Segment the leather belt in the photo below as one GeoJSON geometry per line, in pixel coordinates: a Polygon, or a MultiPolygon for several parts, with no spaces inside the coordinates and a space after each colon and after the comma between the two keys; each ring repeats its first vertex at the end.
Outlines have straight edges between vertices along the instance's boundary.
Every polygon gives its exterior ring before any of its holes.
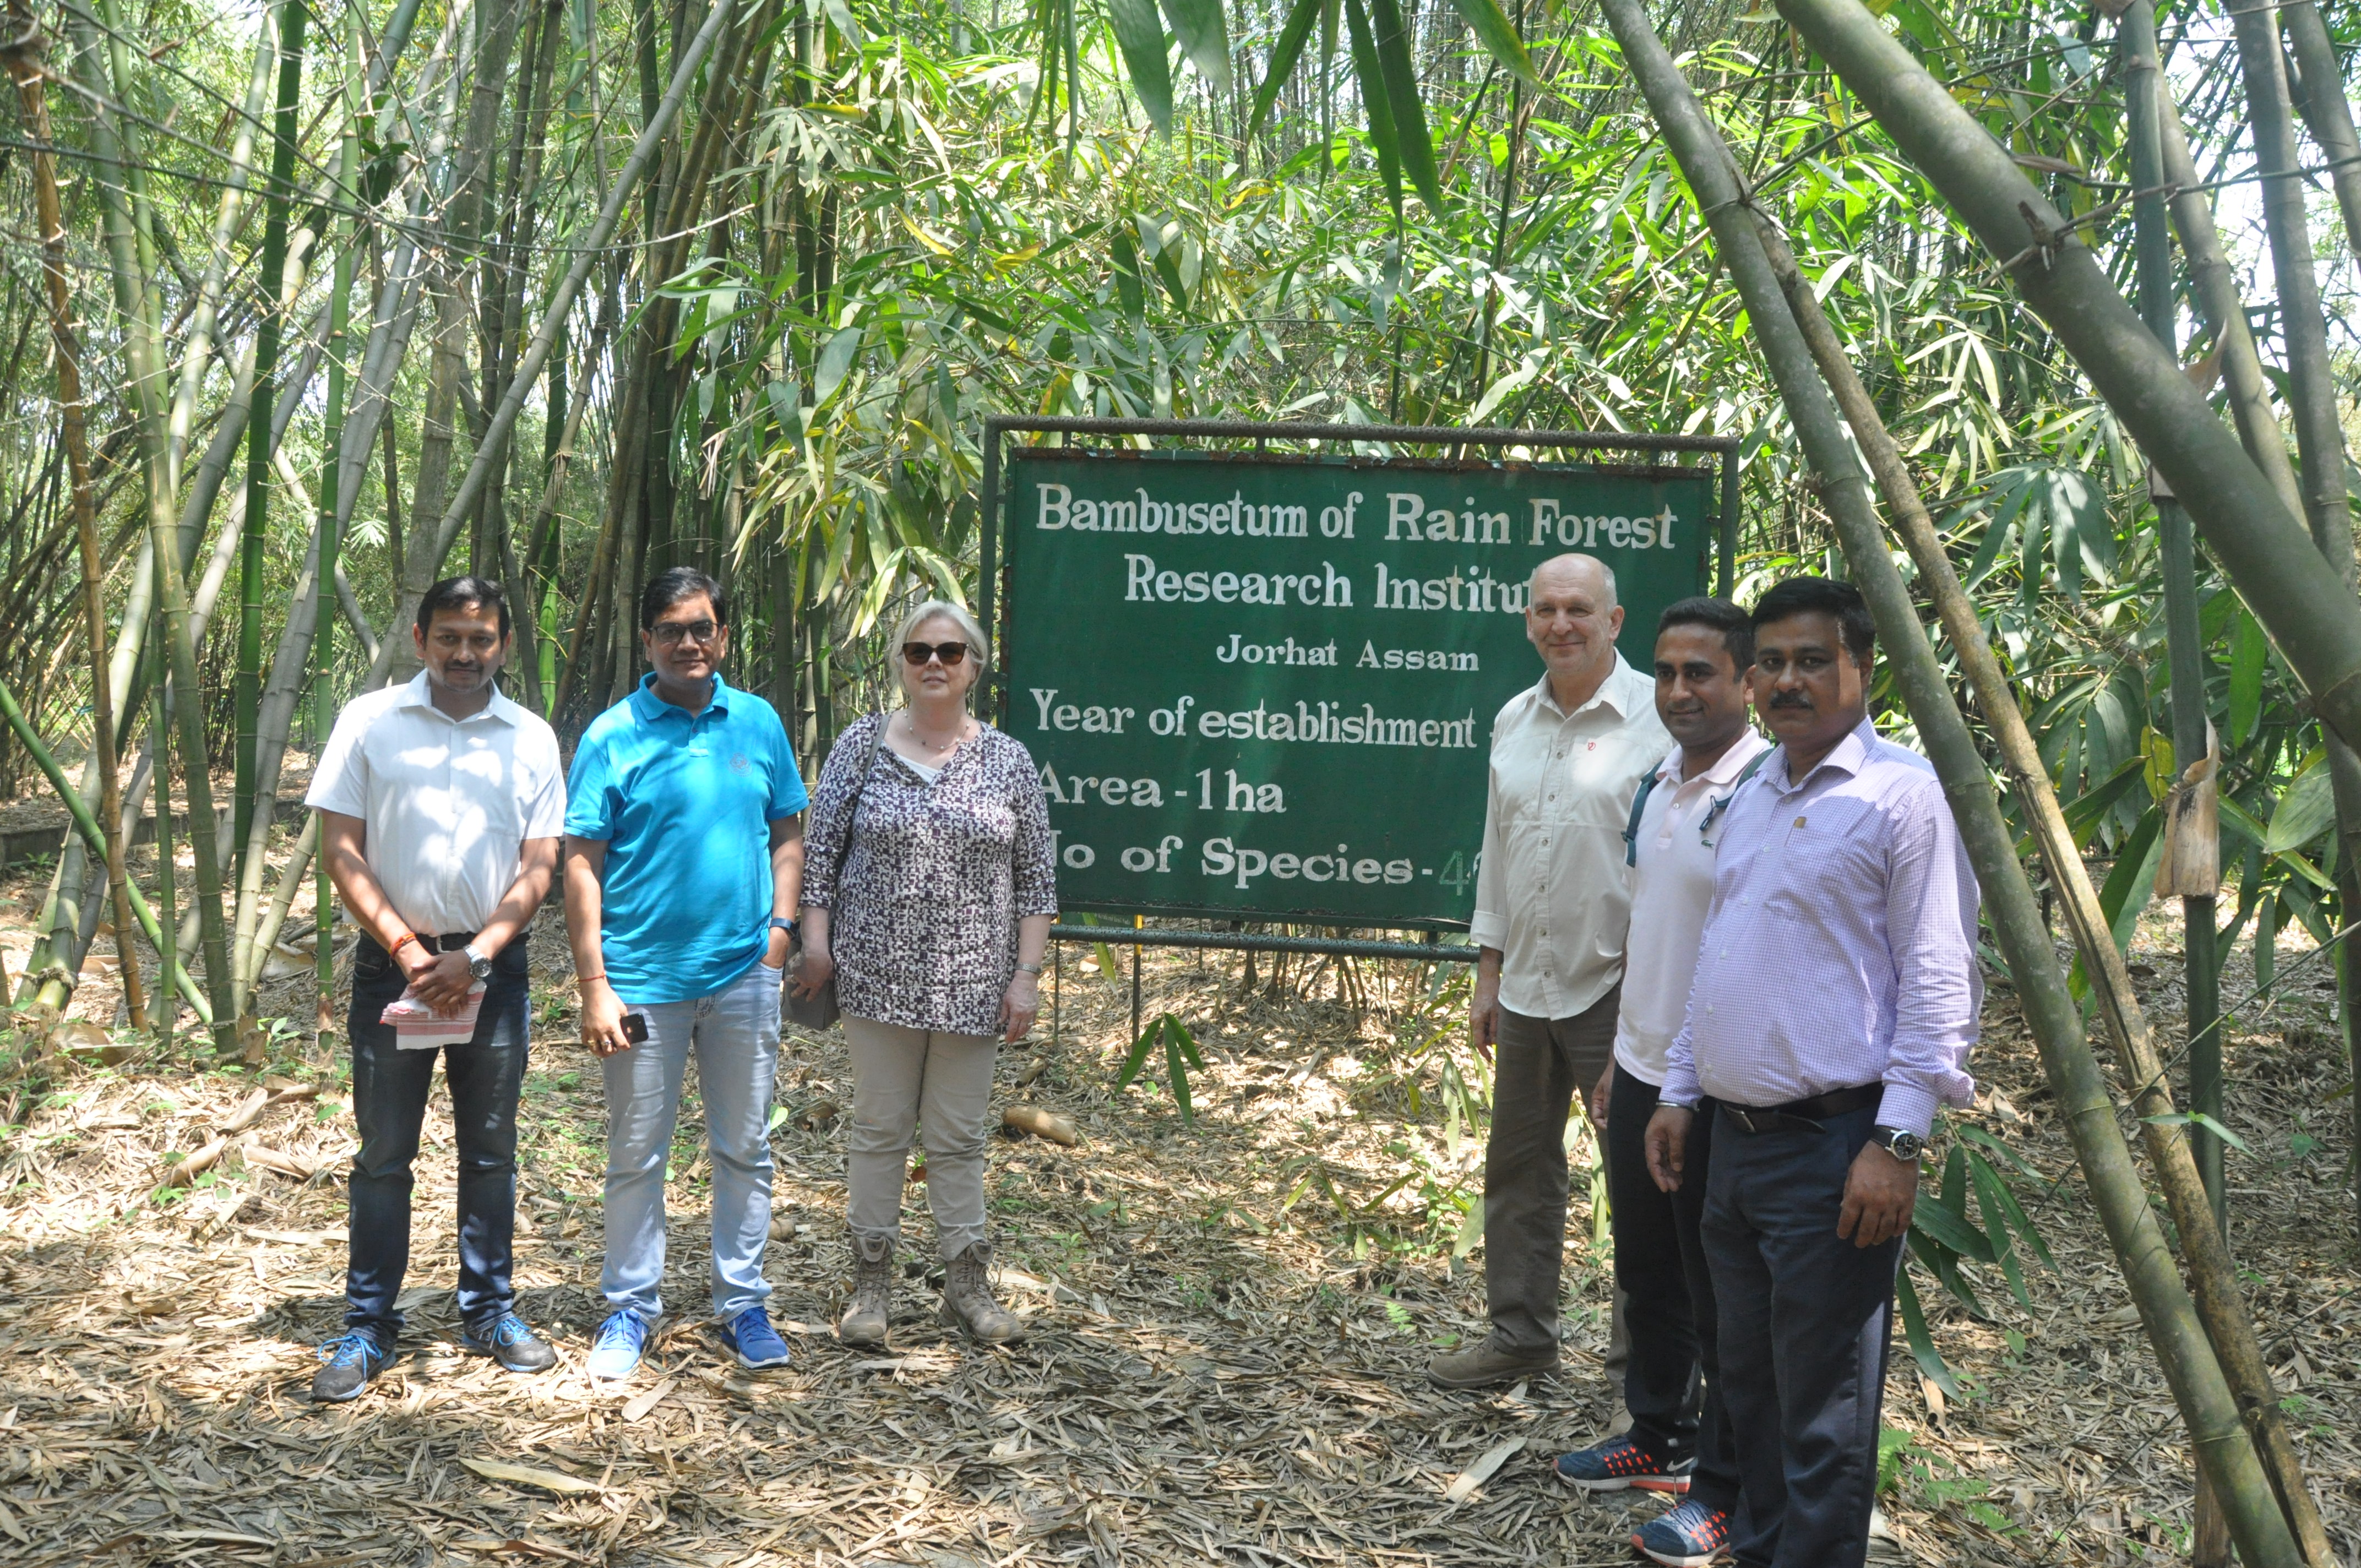
{"type": "MultiPolygon", "coordinates": [[[[470,931],[437,935],[420,933],[415,934],[418,944],[426,951],[435,953],[461,951],[480,933],[470,931]]],[[[380,947],[374,936],[364,933],[363,939],[372,947],[380,947]]]]}
{"type": "Polygon", "coordinates": [[[1769,1108],[1752,1108],[1717,1101],[1720,1108],[1741,1130],[1751,1135],[1783,1129],[1823,1131],[1821,1119],[1856,1111],[1878,1103],[1884,1091],[1881,1082],[1831,1091],[1819,1095],[1769,1108]]]}

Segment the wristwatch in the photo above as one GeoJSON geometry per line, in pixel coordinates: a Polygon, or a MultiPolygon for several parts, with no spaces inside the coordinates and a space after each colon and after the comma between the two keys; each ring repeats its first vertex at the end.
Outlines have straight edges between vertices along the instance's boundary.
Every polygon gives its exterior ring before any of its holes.
{"type": "Polygon", "coordinates": [[[1872,1126],[1870,1141],[1901,1162],[1914,1164],[1918,1160],[1924,1149],[1925,1140],[1916,1134],[1905,1130],[1882,1125],[1872,1126]]]}
{"type": "Polygon", "coordinates": [[[773,916],[768,921],[769,929],[784,930],[793,938],[798,930],[798,922],[796,918],[773,916]]]}
{"type": "Polygon", "coordinates": [[[467,961],[472,977],[477,981],[489,981],[493,970],[493,959],[479,952],[474,944],[470,943],[463,948],[463,953],[467,961]]]}

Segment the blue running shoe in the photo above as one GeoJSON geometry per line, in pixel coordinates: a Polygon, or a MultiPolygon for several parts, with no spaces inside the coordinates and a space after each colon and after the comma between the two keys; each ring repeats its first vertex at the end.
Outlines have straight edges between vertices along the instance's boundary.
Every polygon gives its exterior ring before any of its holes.
{"type": "Polygon", "coordinates": [[[522,1374],[539,1373],[554,1365],[557,1357],[553,1347],[537,1335],[521,1317],[511,1310],[501,1315],[484,1334],[463,1331],[461,1341],[463,1349],[471,1354],[489,1355],[507,1371],[522,1374]]]}
{"type": "Polygon", "coordinates": [[[601,1324],[587,1361],[587,1372],[593,1379],[621,1380],[629,1377],[640,1365],[649,1329],[634,1311],[627,1309],[611,1313],[601,1324]]]}
{"type": "Polygon", "coordinates": [[[717,1332],[724,1345],[734,1353],[741,1365],[753,1370],[786,1366],[791,1359],[787,1345],[771,1324],[765,1308],[759,1303],[747,1308],[717,1328],[717,1332]]]}
{"type": "Polygon", "coordinates": [[[312,1398],[323,1402],[343,1402],[357,1397],[371,1380],[390,1364],[390,1355],[371,1334],[357,1329],[331,1340],[319,1346],[318,1356],[322,1364],[312,1383],[312,1398]]]}
{"type": "Polygon", "coordinates": [[[1554,1471],[1560,1481],[1587,1491],[1607,1491],[1632,1488],[1679,1494],[1688,1491],[1688,1475],[1695,1464],[1694,1458],[1668,1464],[1658,1461],[1625,1433],[1584,1449],[1562,1455],[1554,1463],[1554,1471]]]}
{"type": "Polygon", "coordinates": [[[1650,1522],[1630,1538],[1633,1546],[1653,1562],[1670,1568],[1705,1568],[1731,1557],[1729,1513],[1693,1498],[1684,1500],[1670,1511],[1650,1522]]]}

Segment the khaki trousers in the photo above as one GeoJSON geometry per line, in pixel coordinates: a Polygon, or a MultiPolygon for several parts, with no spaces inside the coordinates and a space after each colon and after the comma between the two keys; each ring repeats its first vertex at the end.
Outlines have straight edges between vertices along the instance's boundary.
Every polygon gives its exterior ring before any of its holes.
{"type": "Polygon", "coordinates": [[[1569,1179],[1565,1146],[1565,1125],[1576,1094],[1594,1087],[1610,1061],[1620,1003],[1620,982],[1589,1008],[1569,1018],[1534,1019],[1501,1007],[1497,1047],[1493,1118],[1485,1165],[1485,1238],[1487,1298],[1494,1343],[1511,1353],[1541,1356],[1555,1353],[1559,1343],[1559,1299],[1569,1179]]]}
{"type": "Polygon", "coordinates": [[[914,1131],[923,1123],[926,1151],[926,1187],[943,1258],[950,1260],[986,1238],[984,1177],[986,1126],[997,1043],[989,1036],[926,1031],[846,1014],[843,1021],[855,1076],[854,1109],[848,1137],[848,1218],[854,1234],[898,1240],[908,1149],[914,1131]]]}

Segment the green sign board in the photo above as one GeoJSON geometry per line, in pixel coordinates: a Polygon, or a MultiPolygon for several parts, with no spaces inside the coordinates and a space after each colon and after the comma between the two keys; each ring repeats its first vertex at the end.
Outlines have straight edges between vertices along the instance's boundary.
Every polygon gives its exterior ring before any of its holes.
{"type": "Polygon", "coordinates": [[[1717,518],[1713,469],[1124,452],[1019,448],[1002,504],[1007,583],[1002,630],[1005,728],[1029,747],[1048,795],[1063,909],[1399,927],[1464,927],[1472,912],[1494,714],[1543,670],[1522,617],[1527,578],[1542,560],[1579,550],[1609,564],[1628,614],[1620,643],[1628,661],[1649,667],[1656,614],[1672,600],[1705,590],[1717,518]]]}

